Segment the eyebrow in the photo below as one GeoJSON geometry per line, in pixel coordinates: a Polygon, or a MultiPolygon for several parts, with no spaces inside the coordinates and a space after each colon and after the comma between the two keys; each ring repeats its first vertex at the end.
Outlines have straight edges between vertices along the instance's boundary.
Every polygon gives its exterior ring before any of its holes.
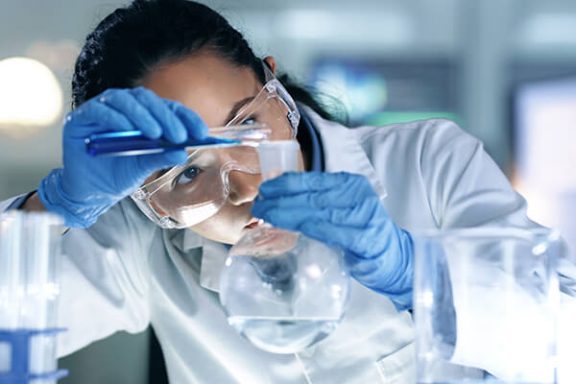
{"type": "Polygon", "coordinates": [[[233,118],[235,118],[239,110],[244,106],[250,102],[255,99],[255,96],[251,96],[243,99],[234,104],[233,108],[230,111],[224,123],[224,125],[229,123],[233,118]]]}

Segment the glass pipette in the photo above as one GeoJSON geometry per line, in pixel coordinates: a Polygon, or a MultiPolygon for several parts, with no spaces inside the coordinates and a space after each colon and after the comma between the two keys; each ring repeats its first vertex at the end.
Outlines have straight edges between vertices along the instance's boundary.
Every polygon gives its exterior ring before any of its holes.
{"type": "Polygon", "coordinates": [[[262,141],[268,138],[271,131],[262,124],[244,124],[210,128],[208,136],[202,139],[195,139],[177,144],[170,142],[164,138],[152,139],[145,137],[139,130],[106,132],[93,134],[85,140],[87,152],[94,156],[122,156],[160,153],[166,151],[178,149],[192,149],[225,147],[243,145],[256,146],[262,141]]]}

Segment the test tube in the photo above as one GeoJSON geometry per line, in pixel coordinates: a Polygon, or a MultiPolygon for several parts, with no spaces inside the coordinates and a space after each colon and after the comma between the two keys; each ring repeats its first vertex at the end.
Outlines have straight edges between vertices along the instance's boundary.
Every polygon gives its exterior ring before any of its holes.
{"type": "Polygon", "coordinates": [[[262,179],[267,180],[276,177],[285,172],[296,171],[300,171],[301,169],[299,159],[299,145],[297,141],[293,140],[279,140],[277,141],[264,141],[259,144],[258,150],[262,179]]]}
{"type": "Polygon", "coordinates": [[[144,136],[140,130],[103,132],[93,134],[85,139],[86,152],[94,156],[127,156],[151,154],[180,149],[218,148],[241,145],[246,146],[256,146],[262,141],[267,139],[271,131],[263,124],[250,124],[234,125],[210,128],[206,137],[202,139],[195,139],[180,143],[173,143],[162,138],[152,139],[144,136]]]}

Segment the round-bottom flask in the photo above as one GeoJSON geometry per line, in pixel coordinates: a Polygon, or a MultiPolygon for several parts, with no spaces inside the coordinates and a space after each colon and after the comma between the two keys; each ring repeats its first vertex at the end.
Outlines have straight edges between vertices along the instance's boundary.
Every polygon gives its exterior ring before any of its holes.
{"type": "Polygon", "coordinates": [[[256,346],[264,350],[275,353],[296,353],[324,339],[332,332],[343,317],[348,296],[349,286],[349,279],[344,269],[341,252],[334,248],[298,233],[280,230],[265,223],[251,230],[231,249],[221,278],[220,289],[220,300],[227,313],[229,323],[239,332],[256,346]]]}

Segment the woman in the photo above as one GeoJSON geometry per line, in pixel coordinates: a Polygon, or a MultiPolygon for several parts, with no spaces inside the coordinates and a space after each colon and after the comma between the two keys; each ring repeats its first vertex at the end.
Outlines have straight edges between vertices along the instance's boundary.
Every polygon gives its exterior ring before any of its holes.
{"type": "MultiPolygon", "coordinates": [[[[58,348],[62,356],[120,330],[139,332],[152,324],[162,345],[171,383],[257,383],[412,382],[414,378],[411,309],[412,245],[410,230],[489,225],[534,226],[526,217],[524,201],[512,188],[478,142],[447,120],[422,121],[403,125],[349,129],[333,121],[301,90],[289,87],[299,106],[291,108],[290,99],[279,87],[271,99],[281,100],[287,111],[283,129],[272,127],[280,138],[296,134],[302,148],[302,162],[308,172],[284,175],[261,185],[259,174],[241,167],[228,173],[229,191],[219,203],[217,212],[199,221],[185,219],[179,207],[169,207],[153,194],[135,203],[128,196],[165,176],[173,166],[189,165],[185,150],[162,154],[121,157],[92,157],[85,152],[84,138],[101,131],[140,129],[149,138],[162,137],[175,143],[205,137],[208,127],[258,121],[258,114],[242,116],[246,109],[262,110],[252,103],[263,90],[267,71],[277,71],[274,58],[258,59],[240,34],[218,14],[203,5],[186,1],[138,0],[106,17],[88,37],[77,61],[72,85],[74,110],[68,116],[63,132],[64,166],[49,173],[35,193],[5,202],[2,208],[45,209],[61,214],[70,230],[63,236],[65,253],[60,318],[68,329],[58,348]],[[330,337],[297,355],[274,355],[256,349],[229,327],[215,292],[228,247],[256,222],[259,217],[279,227],[294,230],[341,248],[354,280],[348,312],[338,329],[330,337]]],[[[198,167],[187,167],[171,180],[182,186],[203,175],[198,167]]]]}

